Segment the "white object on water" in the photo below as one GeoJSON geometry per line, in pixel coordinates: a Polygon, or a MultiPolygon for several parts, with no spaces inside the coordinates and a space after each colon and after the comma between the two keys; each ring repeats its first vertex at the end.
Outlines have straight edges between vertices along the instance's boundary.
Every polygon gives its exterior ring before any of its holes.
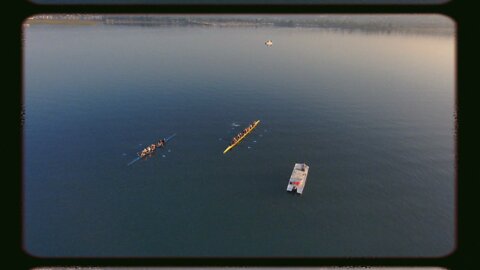
{"type": "Polygon", "coordinates": [[[162,155],[163,158],[167,157],[165,156],[167,155],[162,155]]]}
{"type": "Polygon", "coordinates": [[[309,169],[309,167],[305,163],[301,164],[300,163],[296,163],[295,165],[291,176],[287,187],[287,191],[291,192],[295,192],[299,194],[302,194],[305,186],[309,169]]]}

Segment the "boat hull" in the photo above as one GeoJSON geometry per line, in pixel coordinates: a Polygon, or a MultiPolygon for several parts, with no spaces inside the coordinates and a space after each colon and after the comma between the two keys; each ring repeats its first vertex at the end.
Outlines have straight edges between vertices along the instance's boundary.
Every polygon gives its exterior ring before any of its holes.
{"type": "Polygon", "coordinates": [[[287,191],[291,192],[295,192],[299,194],[302,194],[306,183],[309,169],[309,166],[304,163],[300,164],[301,163],[296,163],[293,170],[287,187],[287,191]]]}
{"type": "Polygon", "coordinates": [[[229,146],[224,150],[223,154],[225,154],[236,146],[249,134],[257,127],[260,122],[260,120],[258,120],[254,122],[253,127],[240,138],[233,144],[229,146]]]}
{"type": "MultiPolygon", "coordinates": [[[[129,166],[133,164],[139,160],[147,156],[148,155],[142,156],[140,155],[133,160],[126,165],[129,166]]],[[[166,142],[167,142],[176,136],[176,133],[175,133],[170,136],[164,139],[165,141],[166,142]]],[[[157,147],[153,152],[149,154],[149,155],[154,153],[157,149],[157,147]]]]}

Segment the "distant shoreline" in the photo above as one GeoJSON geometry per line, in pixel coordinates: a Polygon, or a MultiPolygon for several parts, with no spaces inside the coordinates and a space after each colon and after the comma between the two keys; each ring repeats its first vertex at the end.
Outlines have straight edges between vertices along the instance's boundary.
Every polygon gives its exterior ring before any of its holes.
{"type": "Polygon", "coordinates": [[[24,23],[31,25],[39,25],[43,24],[52,25],[97,25],[98,23],[97,21],[89,20],[83,20],[79,19],[75,20],[67,19],[29,19],[24,23]]]}
{"type": "Polygon", "coordinates": [[[267,16],[244,16],[240,15],[224,16],[167,16],[145,15],[40,15],[27,19],[24,24],[33,25],[38,25],[42,24],[51,25],[116,25],[150,27],[181,26],[208,27],[271,27],[294,28],[317,28],[331,30],[337,30],[350,32],[393,33],[411,33],[441,35],[450,35],[454,34],[455,30],[454,24],[445,17],[432,15],[360,15],[356,16],[338,15],[308,16],[277,16],[273,15],[267,16]]]}

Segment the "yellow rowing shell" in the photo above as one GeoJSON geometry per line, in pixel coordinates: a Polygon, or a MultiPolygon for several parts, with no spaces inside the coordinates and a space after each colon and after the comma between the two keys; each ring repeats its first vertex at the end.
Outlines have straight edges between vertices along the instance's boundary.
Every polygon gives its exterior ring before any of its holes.
{"type": "Polygon", "coordinates": [[[252,128],[244,134],[233,144],[229,146],[224,150],[223,154],[227,153],[230,150],[240,143],[247,135],[253,131],[260,122],[260,120],[256,120],[258,121],[255,121],[252,128]]]}

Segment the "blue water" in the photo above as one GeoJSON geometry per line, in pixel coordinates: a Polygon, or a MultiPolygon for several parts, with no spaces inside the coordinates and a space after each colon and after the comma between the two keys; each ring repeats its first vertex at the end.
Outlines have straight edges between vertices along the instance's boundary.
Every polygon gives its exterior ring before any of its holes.
{"type": "Polygon", "coordinates": [[[455,75],[454,37],[419,34],[349,32],[316,28],[232,27],[162,27],[33,25],[25,30],[24,79],[25,124],[24,129],[24,248],[35,256],[113,257],[120,256],[281,257],[394,257],[441,256],[451,252],[455,245],[455,75]],[[295,162],[305,162],[311,167],[303,196],[295,196],[284,191],[295,162]],[[141,148],[173,133],[178,135],[151,158],[126,166],[141,148]],[[236,133],[255,119],[261,119],[259,127],[238,146],[224,156],[223,151],[236,133]],[[275,43],[269,48],[263,44],[269,38],[275,43]]]}

